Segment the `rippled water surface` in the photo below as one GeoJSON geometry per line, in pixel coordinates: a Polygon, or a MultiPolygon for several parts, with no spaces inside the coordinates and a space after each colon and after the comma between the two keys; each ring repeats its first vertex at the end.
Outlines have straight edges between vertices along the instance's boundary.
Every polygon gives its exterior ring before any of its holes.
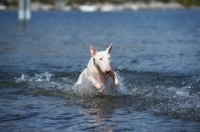
{"type": "Polygon", "coordinates": [[[0,119],[0,131],[139,131],[200,131],[200,22],[200,10],[154,10],[150,11],[124,12],[103,13],[99,12],[88,13],[74,12],[33,12],[31,21],[17,21],[17,12],[13,11],[4,11],[0,12],[0,119]],[[89,47],[92,43],[99,51],[106,49],[113,41],[112,60],[113,67],[117,73],[120,83],[116,90],[111,90],[107,87],[105,93],[101,95],[85,92],[75,91],[72,89],[80,73],[86,66],[90,58],[89,47]]]}

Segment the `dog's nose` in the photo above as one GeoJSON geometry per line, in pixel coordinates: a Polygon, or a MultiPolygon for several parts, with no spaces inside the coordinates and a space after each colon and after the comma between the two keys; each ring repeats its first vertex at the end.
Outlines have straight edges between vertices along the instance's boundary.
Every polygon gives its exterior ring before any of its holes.
{"type": "Polygon", "coordinates": [[[106,74],[110,73],[110,70],[106,70],[106,74]]]}

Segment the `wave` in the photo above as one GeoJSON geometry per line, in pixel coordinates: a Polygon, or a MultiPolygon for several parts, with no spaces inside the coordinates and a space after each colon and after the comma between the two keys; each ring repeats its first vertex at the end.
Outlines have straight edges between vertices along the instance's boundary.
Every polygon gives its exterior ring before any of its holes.
{"type": "MultiPolygon", "coordinates": [[[[36,74],[33,76],[29,76],[25,74],[22,74],[19,78],[15,78],[15,83],[27,83],[27,86],[30,88],[34,88],[46,90],[52,90],[52,89],[56,90],[60,90],[64,92],[67,91],[72,91],[80,94],[81,95],[98,94],[97,90],[93,87],[91,87],[91,85],[88,81],[84,81],[83,85],[81,86],[76,87],[74,86],[75,82],[72,82],[72,79],[70,79],[67,77],[62,77],[61,79],[57,78],[57,80],[52,80],[51,78],[55,76],[55,75],[52,74],[47,72],[45,72],[40,74],[36,74]]],[[[114,88],[114,90],[110,88],[112,81],[109,77],[108,83],[106,85],[104,94],[107,95],[121,94],[125,94],[127,93],[126,89],[123,85],[123,83],[119,83],[119,84],[115,90],[114,88]]],[[[123,82],[123,79],[119,77],[120,82],[123,82]]]]}
{"type": "Polygon", "coordinates": [[[77,77],[72,75],[68,76],[58,76],[47,72],[30,76],[23,74],[19,77],[15,79],[15,83],[20,84],[24,87],[24,86],[32,89],[40,94],[50,95],[63,97],[69,100],[71,105],[78,105],[90,107],[103,107],[107,109],[123,107],[131,107],[137,110],[144,110],[150,112],[152,112],[157,115],[166,115],[175,118],[181,118],[183,119],[200,121],[200,93],[199,84],[200,76],[195,76],[190,77],[186,76],[167,76],[156,73],[143,72],[143,73],[121,71],[117,71],[117,73],[120,83],[118,87],[114,91],[109,88],[111,81],[107,84],[104,94],[100,95],[96,92],[91,90],[90,86],[87,81],[83,84],[86,84],[77,89],[74,89],[74,85],[76,81],[77,77]]]}
{"type": "Polygon", "coordinates": [[[22,74],[19,78],[15,78],[15,83],[27,83],[27,87],[30,88],[35,88],[39,89],[52,90],[52,89],[59,90],[65,89],[67,87],[64,85],[62,85],[61,81],[60,83],[54,82],[56,81],[51,81],[51,79],[54,75],[47,72],[44,73],[40,74],[36,74],[33,76],[32,77],[25,74],[22,74]]]}

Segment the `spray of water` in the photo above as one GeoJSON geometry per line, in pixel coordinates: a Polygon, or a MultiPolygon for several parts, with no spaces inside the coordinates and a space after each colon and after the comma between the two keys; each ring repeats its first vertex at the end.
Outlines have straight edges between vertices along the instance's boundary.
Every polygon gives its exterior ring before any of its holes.
{"type": "MultiPolygon", "coordinates": [[[[138,110],[146,110],[154,113],[158,115],[165,115],[170,116],[176,118],[180,118],[192,120],[200,120],[200,92],[197,87],[199,84],[199,77],[192,78],[193,86],[188,84],[192,81],[187,81],[181,88],[181,85],[175,86],[173,83],[169,86],[170,78],[164,79],[164,77],[158,78],[153,75],[153,77],[150,76],[149,73],[145,73],[145,77],[149,78],[146,82],[142,76],[143,82],[139,79],[133,79],[131,78],[127,79],[128,75],[123,75],[124,73],[118,73],[119,84],[115,90],[111,89],[110,86],[112,84],[112,80],[110,79],[107,84],[105,88],[105,92],[100,96],[97,91],[89,82],[85,80],[80,86],[74,87],[75,81],[76,83],[76,78],[64,77],[57,77],[57,76],[47,72],[40,74],[35,74],[33,77],[23,74],[18,78],[15,78],[15,82],[19,84],[26,84],[26,87],[33,89],[42,94],[46,94],[48,93],[51,95],[63,97],[70,101],[70,104],[72,104],[90,107],[103,107],[107,108],[118,107],[132,107],[138,110]],[[161,85],[153,85],[155,82],[161,85]],[[158,83],[156,79],[160,79],[158,83]],[[159,82],[162,80],[162,83],[159,82]]],[[[177,84],[178,78],[175,79],[175,84],[177,84]]],[[[183,81],[182,77],[179,81],[183,81]]]]}
{"type": "MultiPolygon", "coordinates": [[[[26,82],[30,88],[35,88],[49,90],[53,90],[51,89],[57,90],[61,90],[64,92],[69,90],[77,93],[81,95],[98,95],[98,93],[96,89],[91,85],[91,83],[86,80],[83,81],[82,85],[79,85],[75,87],[71,80],[69,78],[65,77],[61,79],[55,80],[50,79],[55,76],[51,73],[45,72],[41,74],[36,74],[33,76],[32,77],[25,74],[22,74],[19,78],[15,78],[15,82],[17,83],[21,83],[26,82]]],[[[119,81],[120,82],[116,89],[111,89],[110,87],[112,83],[112,79],[110,77],[105,87],[105,90],[104,95],[111,95],[124,94],[128,94],[127,90],[123,83],[123,78],[118,75],[119,81]]]]}

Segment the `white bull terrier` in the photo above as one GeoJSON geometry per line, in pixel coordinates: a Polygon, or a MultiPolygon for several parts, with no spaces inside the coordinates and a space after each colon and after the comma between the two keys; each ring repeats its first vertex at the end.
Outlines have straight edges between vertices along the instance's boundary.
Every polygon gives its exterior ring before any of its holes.
{"type": "Polygon", "coordinates": [[[91,44],[90,48],[90,52],[92,57],[91,58],[87,66],[84,70],[80,75],[77,82],[76,81],[75,87],[83,82],[84,79],[87,79],[97,90],[101,95],[104,91],[105,86],[110,76],[112,78],[113,82],[113,83],[110,87],[113,89],[117,87],[118,83],[118,79],[116,75],[116,74],[112,68],[110,64],[111,60],[110,55],[112,47],[112,42],[111,45],[104,51],[97,52],[97,51],[91,44]]]}

